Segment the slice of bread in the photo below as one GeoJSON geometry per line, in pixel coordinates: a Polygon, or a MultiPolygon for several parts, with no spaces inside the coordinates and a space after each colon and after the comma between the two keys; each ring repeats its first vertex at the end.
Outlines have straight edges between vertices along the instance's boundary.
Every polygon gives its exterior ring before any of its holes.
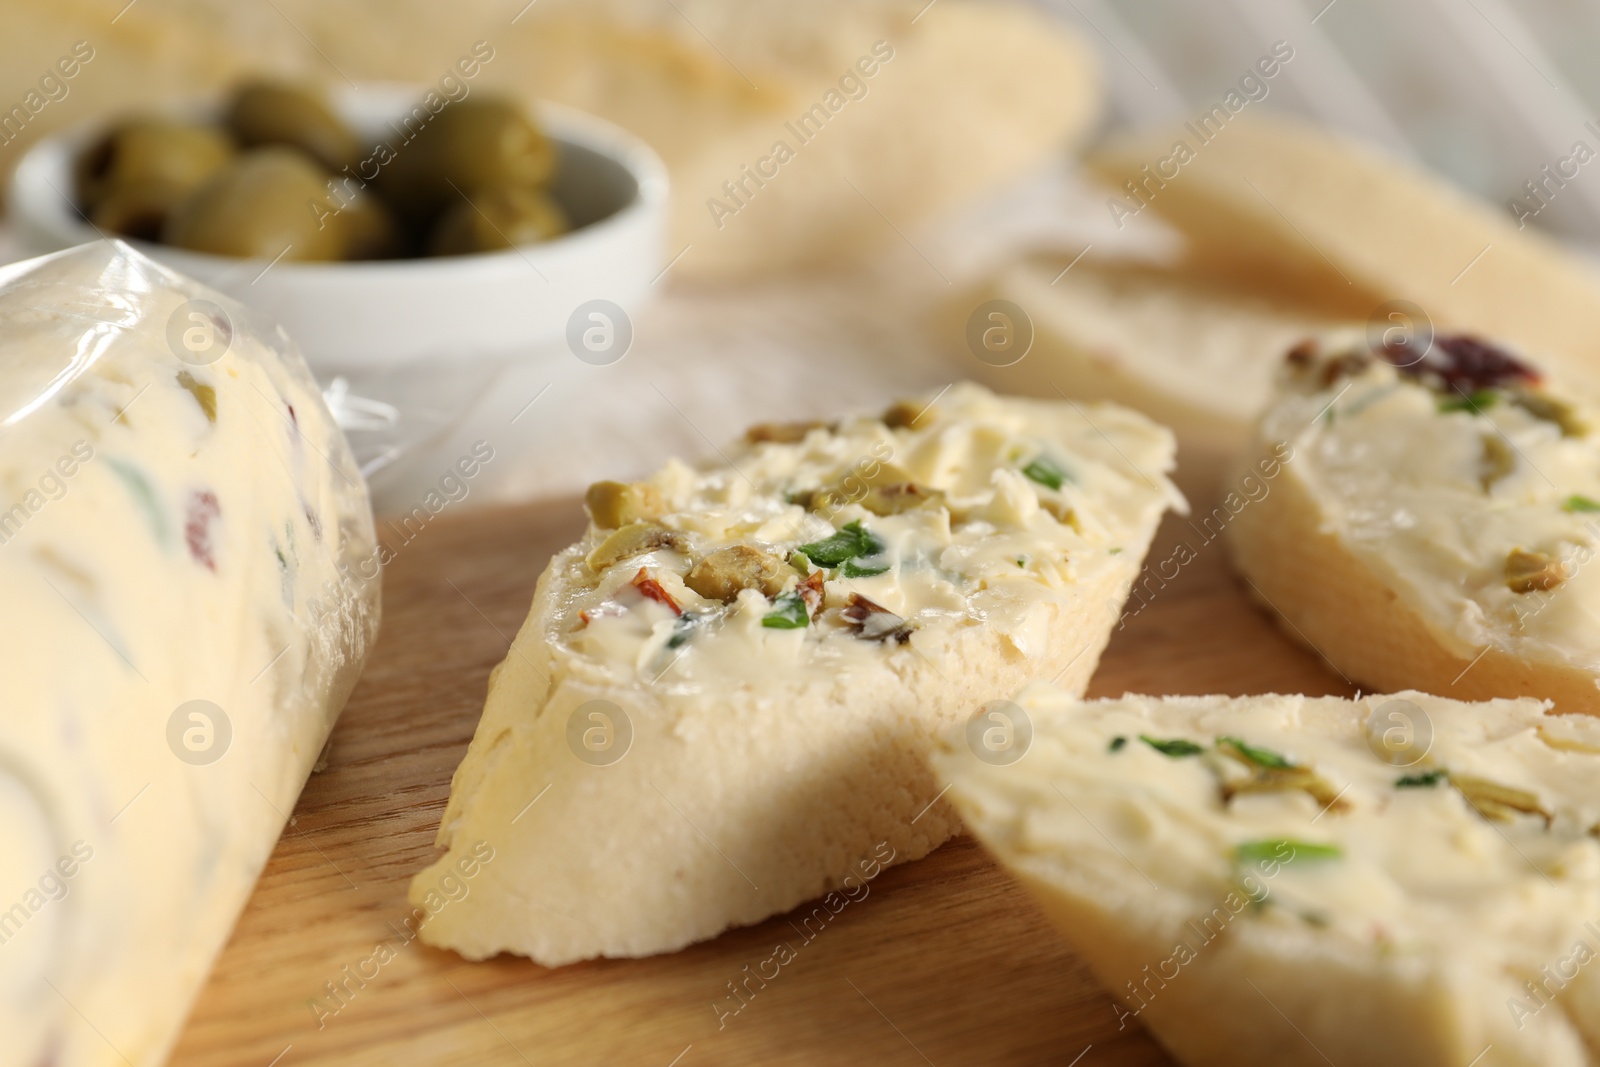
{"type": "Polygon", "coordinates": [[[1600,724],[1589,718],[1548,716],[1533,699],[1469,704],[1410,691],[1355,700],[1297,697],[1136,697],[1090,702],[1038,685],[1016,698],[1033,731],[1029,751],[1009,766],[978,758],[957,735],[933,759],[967,825],[1034,895],[1115,997],[1122,1027],[1142,1023],[1188,1067],[1324,1067],[1328,1064],[1405,1064],[1420,1067],[1593,1067],[1600,1050],[1600,724]]]}
{"type": "Polygon", "coordinates": [[[1021,308],[1033,325],[1032,347],[1021,360],[1003,367],[976,362],[978,380],[1008,392],[1052,398],[1104,399],[1131,406],[1175,430],[1183,457],[1179,478],[1214,469],[1244,448],[1271,395],[1273,379],[1284,352],[1305,337],[1331,329],[1341,319],[1336,310],[1257,291],[1194,271],[1086,260],[1073,264],[1034,257],[1002,268],[982,291],[955,302],[961,332],[974,309],[991,300],[1006,300],[1021,308]]]}
{"type": "Polygon", "coordinates": [[[428,912],[423,939],[475,959],[509,950],[551,966],[598,956],[640,956],[673,950],[835,890],[851,891],[882,865],[922,857],[955,831],[925,762],[934,735],[1027,680],[1056,678],[1071,692],[1086,685],[1164,509],[1181,501],[1165,477],[1174,455],[1171,434],[1121,407],[1004,400],[966,383],[937,398],[833,424],[758,426],[718,464],[698,471],[674,460],[645,482],[591,487],[589,532],[550,562],[510,653],[494,672],[478,733],[454,778],[438,841],[450,851],[414,879],[410,900],[428,912]],[[452,898],[470,866],[470,893],[452,898]]]}
{"type": "Polygon", "coordinates": [[[1600,566],[1591,566],[1600,531],[1600,413],[1567,395],[1519,357],[1470,337],[1440,335],[1420,362],[1415,347],[1373,348],[1357,334],[1309,342],[1289,354],[1278,398],[1261,423],[1249,462],[1282,464],[1268,494],[1226,524],[1234,561],[1255,595],[1279,614],[1289,632],[1315,649],[1349,679],[1377,690],[1411,687],[1462,698],[1537,696],[1553,701],[1558,712],[1600,713],[1600,566]]]}
{"type": "Polygon", "coordinates": [[[842,259],[901,245],[920,226],[1033,169],[1076,143],[1099,117],[1102,95],[1094,53],[1063,24],[1025,3],[963,0],[839,0],[798,6],[783,0],[616,0],[606,3],[538,4],[500,45],[509,57],[485,75],[600,115],[642,135],[665,156],[674,182],[669,256],[688,246],[675,275],[736,281],[800,266],[836,272],[842,259]]]}
{"type": "Polygon", "coordinates": [[[1593,390],[1600,381],[1600,280],[1593,268],[1545,237],[1441,181],[1346,138],[1288,120],[1243,115],[1202,143],[1188,127],[1140,133],[1113,141],[1088,157],[1087,166],[1111,186],[1122,211],[1158,213],[1185,233],[1197,262],[1281,288],[1293,285],[1319,299],[1336,293],[1360,303],[1363,317],[1393,299],[1417,304],[1436,327],[1483,332],[1545,354],[1569,382],[1593,390]],[[1182,140],[1194,153],[1169,179],[1160,172],[1182,140]]]}

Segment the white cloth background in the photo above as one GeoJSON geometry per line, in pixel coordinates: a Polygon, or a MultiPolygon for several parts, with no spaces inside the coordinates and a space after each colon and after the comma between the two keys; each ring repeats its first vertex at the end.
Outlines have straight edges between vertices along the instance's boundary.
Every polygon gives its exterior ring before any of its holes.
{"type": "MultiPolygon", "coordinates": [[[[1171,240],[1152,223],[1117,231],[1104,207],[1105,194],[1088,186],[1063,162],[931,229],[899,235],[887,220],[883,255],[871,266],[709,290],[675,286],[669,270],[656,301],[635,316],[633,345],[621,362],[600,368],[584,364],[564,348],[536,352],[507,366],[481,399],[439,441],[372,477],[380,513],[409,513],[479,439],[494,447],[495,457],[472,481],[462,507],[574,493],[596,479],[638,475],[658,466],[667,456],[708,457],[754,422],[814,417],[881,406],[894,399],[929,393],[970,374],[974,361],[955,330],[937,330],[936,317],[962,322],[973,286],[1002,260],[1026,249],[1050,250],[1069,259],[1092,243],[1097,255],[1117,249],[1159,255],[1171,240]]],[[[841,183],[841,196],[856,195],[841,183]]]]}

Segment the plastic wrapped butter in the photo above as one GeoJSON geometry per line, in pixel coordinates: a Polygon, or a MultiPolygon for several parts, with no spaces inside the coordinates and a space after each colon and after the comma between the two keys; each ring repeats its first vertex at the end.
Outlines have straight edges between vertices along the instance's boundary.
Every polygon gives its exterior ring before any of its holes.
{"type": "Polygon", "coordinates": [[[0,1065],[144,1065],[162,1062],[298,797],[375,636],[379,612],[373,525],[363,481],[301,358],[281,331],[118,243],[102,242],[0,270],[0,838],[0,1065]]]}

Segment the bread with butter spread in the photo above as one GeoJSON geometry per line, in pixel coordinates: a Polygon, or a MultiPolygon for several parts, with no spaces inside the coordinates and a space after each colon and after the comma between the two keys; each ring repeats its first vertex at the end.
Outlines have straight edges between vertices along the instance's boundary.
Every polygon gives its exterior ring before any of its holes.
{"type": "Polygon", "coordinates": [[[453,783],[438,841],[450,851],[413,883],[412,900],[433,913],[421,936],[473,959],[508,950],[551,966],[598,956],[640,956],[674,950],[843,887],[867,858],[919,859],[955,831],[925,762],[933,737],[995,698],[1042,677],[1081,692],[1103,649],[1163,511],[1182,501],[1165,477],[1174,457],[1172,436],[1143,417],[1110,405],[1004,399],[965,383],[937,398],[835,423],[757,426],[717,464],[698,469],[674,460],[640,483],[599,483],[589,491],[590,530],[550,562],[510,653],[492,675],[484,717],[453,783]],[[464,898],[433,909],[427,894],[479,842],[495,850],[464,898]]]}
{"type": "Polygon", "coordinates": [[[1267,494],[1226,522],[1233,558],[1253,594],[1281,616],[1289,633],[1310,645],[1353,682],[1375,689],[1415,688],[1463,699],[1535,695],[1553,701],[1558,712],[1600,712],[1600,565],[1593,561],[1600,535],[1600,422],[1593,407],[1508,350],[1472,336],[1443,334],[1413,344],[1375,347],[1362,335],[1330,337],[1295,347],[1284,364],[1278,396],[1260,425],[1251,459],[1271,454],[1283,463],[1267,494]]]}
{"type": "Polygon", "coordinates": [[[1032,724],[1032,743],[1024,758],[1005,766],[977,759],[959,736],[938,751],[934,761],[967,825],[1034,895],[1115,998],[1120,1029],[1143,1025],[1187,1067],[1322,1067],[1333,1064],[1405,1064],[1414,1067],[1593,1067],[1600,1055],[1600,773],[1600,723],[1586,717],[1547,715],[1538,700],[1461,703],[1412,691],[1353,700],[1296,696],[1125,698],[1087,703],[1042,685],[1015,698],[1032,724]]]}

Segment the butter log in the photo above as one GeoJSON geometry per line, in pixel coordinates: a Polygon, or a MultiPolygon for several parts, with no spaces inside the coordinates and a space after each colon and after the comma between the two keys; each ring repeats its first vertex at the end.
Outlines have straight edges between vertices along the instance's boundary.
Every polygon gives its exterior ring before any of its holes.
{"type": "Polygon", "coordinates": [[[161,1063],[269,855],[358,674],[379,622],[377,563],[367,493],[342,437],[298,354],[283,335],[222,298],[154,264],[120,243],[101,242],[0,270],[0,643],[5,710],[0,733],[0,1064],[142,1067],[161,1063]]]}

